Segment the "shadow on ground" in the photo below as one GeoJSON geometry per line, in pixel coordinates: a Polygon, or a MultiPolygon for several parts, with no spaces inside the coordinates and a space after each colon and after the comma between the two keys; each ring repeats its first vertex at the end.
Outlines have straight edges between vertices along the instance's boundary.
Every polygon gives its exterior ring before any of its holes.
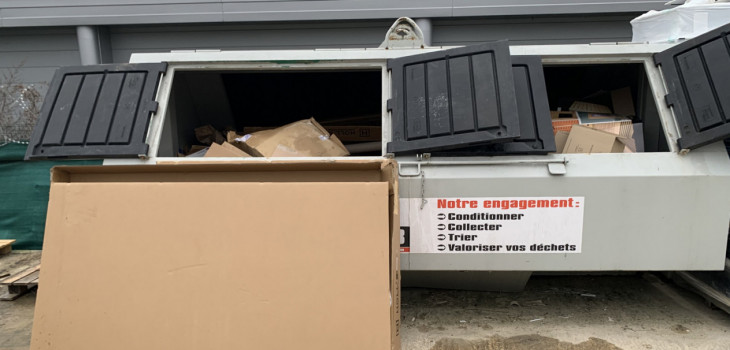
{"type": "Polygon", "coordinates": [[[522,335],[506,338],[495,336],[482,340],[472,341],[456,338],[445,338],[438,340],[431,350],[621,350],[620,348],[604,340],[596,338],[591,338],[587,341],[576,344],[566,342],[562,342],[556,339],[538,335],[522,335]]]}

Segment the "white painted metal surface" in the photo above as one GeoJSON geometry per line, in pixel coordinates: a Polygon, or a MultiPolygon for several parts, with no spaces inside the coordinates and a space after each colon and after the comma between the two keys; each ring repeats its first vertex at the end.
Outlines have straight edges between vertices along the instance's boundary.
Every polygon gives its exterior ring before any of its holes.
{"type": "MultiPolygon", "coordinates": [[[[131,56],[130,63],[176,62],[198,62],[203,63],[228,62],[284,62],[307,61],[321,61],[384,60],[446,49],[454,47],[430,47],[422,49],[406,49],[390,50],[375,48],[349,49],[282,50],[244,51],[220,51],[202,50],[178,51],[162,53],[136,53],[131,56]]],[[[653,53],[665,50],[673,45],[667,44],[604,43],[599,44],[571,45],[542,45],[510,46],[510,52],[514,55],[540,55],[548,59],[586,59],[592,57],[599,60],[608,59],[612,57],[646,57],[653,53]]]]}
{"type": "Polygon", "coordinates": [[[722,143],[717,143],[683,155],[672,152],[625,154],[573,154],[541,156],[543,161],[554,160],[561,163],[565,158],[566,174],[551,175],[546,162],[525,163],[522,156],[470,159],[466,158],[450,159],[432,158],[431,162],[421,162],[419,176],[403,176],[400,180],[401,198],[435,198],[574,196],[585,196],[585,213],[581,254],[532,254],[528,256],[496,254],[469,255],[457,254],[402,254],[404,268],[414,270],[482,270],[515,271],[603,271],[626,270],[695,270],[723,268],[727,229],[730,218],[730,162],[722,143]]]}
{"type": "MultiPolygon", "coordinates": [[[[561,154],[526,156],[438,158],[396,157],[401,164],[400,198],[436,198],[574,196],[586,197],[581,254],[452,254],[446,253],[402,254],[402,269],[407,270],[575,271],[658,270],[702,270],[723,268],[730,209],[730,161],[724,147],[718,143],[687,153],[677,149],[678,130],[672,111],[664,104],[665,87],[660,72],[653,63],[651,54],[667,49],[670,45],[619,44],[583,45],[515,46],[510,48],[513,55],[541,55],[546,64],[605,64],[634,63],[643,65],[670,152],[622,154],[561,154]]],[[[391,96],[390,75],[386,68],[387,59],[444,49],[442,48],[403,50],[362,49],[356,50],[242,51],[153,53],[132,55],[132,63],[170,61],[170,68],[161,83],[158,97],[160,111],[151,121],[149,138],[151,163],[201,161],[176,158],[156,158],[175,72],[182,70],[305,70],[374,69],[382,71],[383,154],[391,133],[386,101],[391,96]]]]}

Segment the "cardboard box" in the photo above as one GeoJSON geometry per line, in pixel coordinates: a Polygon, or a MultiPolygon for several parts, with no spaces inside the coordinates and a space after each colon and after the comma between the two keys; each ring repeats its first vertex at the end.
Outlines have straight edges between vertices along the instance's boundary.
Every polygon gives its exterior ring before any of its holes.
{"type": "Polygon", "coordinates": [[[195,152],[184,155],[178,154],[178,156],[181,156],[195,158],[203,158],[209,149],[209,147],[205,147],[195,152]]]}
{"type": "Polygon", "coordinates": [[[563,153],[563,150],[567,141],[568,135],[569,137],[569,132],[567,131],[561,131],[557,131],[555,135],[556,151],[556,153],[563,153]]]}
{"type": "Polygon", "coordinates": [[[614,134],[580,125],[575,125],[571,130],[566,141],[566,143],[562,153],[623,153],[627,145],[631,141],[614,134]]]}
{"type": "Polygon", "coordinates": [[[573,125],[579,124],[579,120],[576,112],[572,111],[551,111],[551,119],[554,135],[559,131],[569,132],[573,125]]]}
{"type": "Polygon", "coordinates": [[[400,349],[400,303],[399,238],[397,167],[389,160],[249,161],[242,163],[57,167],[53,168],[40,279],[30,348],[66,350],[189,349],[400,349]],[[184,203],[198,203],[201,198],[217,198],[206,206],[191,206],[184,203]]]}
{"type": "Polygon", "coordinates": [[[214,143],[210,146],[204,157],[252,157],[249,154],[227,142],[223,142],[221,145],[214,143]]]}
{"type": "Polygon", "coordinates": [[[201,143],[207,146],[213,143],[222,143],[225,139],[222,133],[210,125],[206,125],[193,129],[197,140],[201,143]]]}
{"type": "Polygon", "coordinates": [[[631,120],[621,120],[623,121],[601,122],[596,123],[580,124],[582,125],[590,127],[597,130],[601,130],[607,132],[618,135],[622,137],[631,138],[633,134],[634,130],[631,120]]]}
{"type": "Polygon", "coordinates": [[[645,151],[645,147],[643,131],[643,123],[635,123],[632,125],[633,129],[632,137],[635,141],[636,148],[636,152],[643,152],[645,151]]]}
{"type": "Polygon", "coordinates": [[[552,120],[561,119],[567,120],[572,119],[577,119],[577,113],[573,111],[550,111],[552,120]]]}
{"type": "Polygon", "coordinates": [[[208,149],[210,147],[203,145],[191,145],[186,155],[192,154],[200,151],[208,149]]]}
{"type": "Polygon", "coordinates": [[[610,108],[606,106],[587,102],[579,101],[574,101],[569,108],[570,111],[583,112],[595,113],[602,114],[611,114],[612,112],[610,108]]]}
{"type": "MultiPolygon", "coordinates": [[[[322,126],[331,134],[336,135],[339,140],[343,142],[350,142],[354,143],[359,142],[381,141],[382,137],[382,128],[378,126],[322,126]]],[[[250,134],[259,131],[273,129],[274,127],[254,127],[244,127],[242,133],[243,134],[250,134]]]]}
{"type": "Polygon", "coordinates": [[[325,129],[332,134],[337,136],[342,142],[364,142],[381,141],[382,137],[382,128],[377,126],[326,126],[325,129]]]}
{"type": "Polygon", "coordinates": [[[258,131],[250,134],[241,135],[231,132],[227,135],[229,142],[242,149],[253,156],[266,157],[336,157],[349,155],[348,151],[337,137],[330,134],[312,118],[302,120],[274,129],[258,131]]]}
{"type": "Polygon", "coordinates": [[[611,98],[613,106],[613,113],[620,116],[629,117],[635,116],[636,112],[634,106],[630,87],[623,87],[625,88],[616,89],[611,91],[611,98]]]}
{"type": "Polygon", "coordinates": [[[625,87],[609,91],[611,92],[600,91],[592,95],[593,98],[599,98],[603,101],[607,100],[610,97],[612,108],[604,105],[582,101],[576,101],[568,108],[572,111],[602,114],[610,114],[625,117],[631,117],[635,116],[635,109],[630,87],[625,87]]]}
{"type": "Polygon", "coordinates": [[[631,123],[631,120],[625,117],[620,116],[612,114],[605,114],[585,112],[576,112],[578,118],[581,125],[582,124],[604,123],[613,122],[627,122],[631,123]]]}

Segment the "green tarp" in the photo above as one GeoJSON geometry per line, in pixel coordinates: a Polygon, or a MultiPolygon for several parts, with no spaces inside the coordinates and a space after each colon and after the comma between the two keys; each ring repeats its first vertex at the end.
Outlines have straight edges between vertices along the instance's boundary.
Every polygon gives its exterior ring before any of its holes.
{"type": "Polygon", "coordinates": [[[50,168],[56,165],[70,165],[101,164],[102,160],[72,161],[23,161],[27,145],[16,143],[0,144],[0,239],[16,239],[12,249],[41,249],[43,240],[48,199],[50,176],[50,168]]]}

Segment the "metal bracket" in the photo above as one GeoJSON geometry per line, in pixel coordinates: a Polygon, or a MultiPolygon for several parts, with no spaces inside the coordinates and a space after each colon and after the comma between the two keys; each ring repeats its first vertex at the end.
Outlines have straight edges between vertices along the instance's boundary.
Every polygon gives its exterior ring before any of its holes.
{"type": "Polygon", "coordinates": [[[379,47],[383,49],[420,48],[425,48],[423,34],[418,26],[415,21],[407,17],[402,17],[395,21],[386,34],[385,39],[379,47]]]}
{"type": "Polygon", "coordinates": [[[421,163],[398,163],[398,172],[399,176],[404,177],[416,177],[421,175],[422,173],[421,167],[421,163]]]}
{"type": "Polygon", "coordinates": [[[471,166],[482,165],[486,166],[503,165],[528,165],[545,164],[550,174],[555,175],[563,175],[567,173],[567,166],[568,160],[564,158],[560,159],[528,160],[511,159],[509,160],[480,160],[470,161],[466,160],[448,161],[432,161],[428,153],[416,156],[417,161],[413,162],[406,161],[404,162],[398,162],[400,176],[408,177],[412,177],[421,175],[421,166],[471,166]]]}
{"type": "Polygon", "coordinates": [[[565,163],[549,163],[547,164],[548,168],[548,172],[552,175],[563,175],[567,173],[567,169],[566,168],[565,163]]]}

